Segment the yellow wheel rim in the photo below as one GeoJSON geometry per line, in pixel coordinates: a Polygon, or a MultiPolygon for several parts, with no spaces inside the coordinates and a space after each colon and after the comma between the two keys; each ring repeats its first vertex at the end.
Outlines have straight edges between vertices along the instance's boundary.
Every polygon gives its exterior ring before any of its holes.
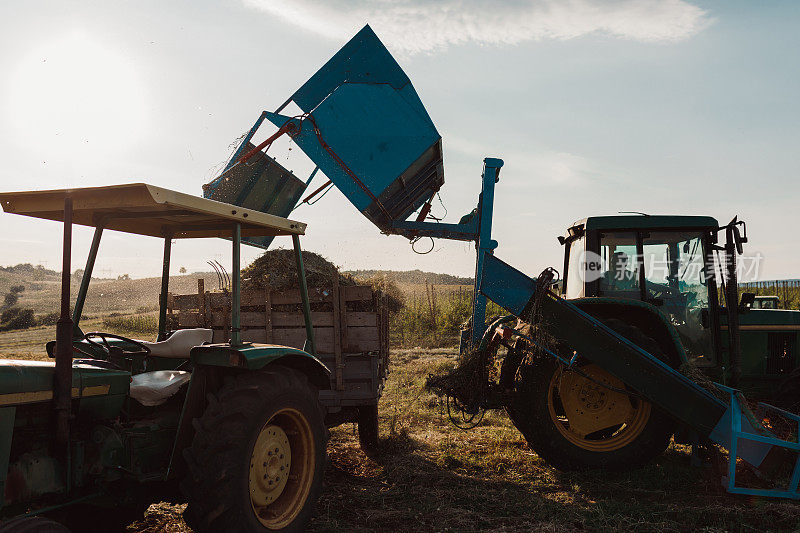
{"type": "Polygon", "coordinates": [[[309,423],[301,413],[294,409],[283,409],[274,414],[262,428],[254,444],[251,456],[249,475],[249,489],[252,508],[256,516],[262,525],[270,529],[281,529],[289,525],[297,516],[305,504],[310,492],[315,468],[315,454],[313,434],[309,423]]]}
{"type": "Polygon", "coordinates": [[[624,383],[620,380],[596,365],[590,364],[579,369],[592,379],[587,379],[576,372],[556,370],[548,387],[548,410],[555,427],[568,441],[583,449],[598,452],[607,452],[620,449],[628,445],[640,435],[649,420],[651,409],[650,403],[635,397],[603,387],[600,383],[622,390],[626,389],[624,383]]]}

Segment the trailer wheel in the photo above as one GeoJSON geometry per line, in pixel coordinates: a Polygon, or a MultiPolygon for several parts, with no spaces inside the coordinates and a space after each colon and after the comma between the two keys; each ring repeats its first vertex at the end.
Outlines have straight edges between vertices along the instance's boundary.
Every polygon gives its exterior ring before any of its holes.
{"type": "Polygon", "coordinates": [[[190,473],[180,486],[189,501],[184,515],[189,526],[196,531],[283,532],[302,531],[310,518],[322,484],[327,434],[316,390],[301,373],[287,368],[277,367],[263,372],[244,373],[229,379],[218,392],[209,396],[209,404],[204,414],[193,422],[196,432],[191,446],[183,452],[190,473]]]}
{"type": "MultiPolygon", "coordinates": [[[[664,452],[668,446],[674,429],[674,422],[665,414],[645,400],[625,393],[626,387],[624,383],[598,366],[590,363],[579,365],[580,373],[568,370],[553,358],[537,360],[534,365],[520,365],[515,386],[516,392],[513,402],[507,409],[512,422],[521,432],[533,450],[548,463],[561,470],[593,469],[622,470],[640,467],[664,452]]],[[[657,343],[636,328],[616,319],[608,319],[605,324],[658,358],[664,357],[657,343]]]]}
{"type": "Polygon", "coordinates": [[[378,420],[378,405],[373,405],[363,406],[358,408],[357,420],[359,440],[360,446],[365,453],[369,454],[373,453],[377,450],[379,433],[378,420]]]}

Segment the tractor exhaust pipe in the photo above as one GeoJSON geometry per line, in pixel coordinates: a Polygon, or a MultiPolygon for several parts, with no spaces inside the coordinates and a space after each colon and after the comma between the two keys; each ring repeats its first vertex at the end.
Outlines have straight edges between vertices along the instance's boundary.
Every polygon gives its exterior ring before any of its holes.
{"type": "Polygon", "coordinates": [[[728,321],[729,345],[729,356],[731,369],[729,385],[734,388],[738,386],[742,372],[742,362],[740,338],[738,290],[737,267],[737,255],[742,253],[741,244],[741,238],[738,233],[736,216],[726,228],[726,240],[725,247],[726,271],[727,282],[725,288],[725,296],[728,321]]]}

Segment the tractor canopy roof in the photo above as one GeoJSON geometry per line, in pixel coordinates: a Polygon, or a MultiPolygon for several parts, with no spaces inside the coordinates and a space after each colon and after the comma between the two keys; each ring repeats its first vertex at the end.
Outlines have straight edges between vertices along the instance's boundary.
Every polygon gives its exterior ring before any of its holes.
{"type": "Polygon", "coordinates": [[[100,187],[0,193],[0,202],[5,212],[58,221],[63,221],[65,198],[71,197],[73,202],[73,222],[87,226],[102,226],[106,229],[156,237],[189,238],[215,237],[230,238],[233,224],[240,223],[242,236],[255,236],[304,234],[306,224],[269,214],[142,183],[135,183],[100,187]]]}
{"type": "Polygon", "coordinates": [[[718,222],[714,217],[702,216],[660,215],[617,215],[615,216],[602,216],[588,217],[573,223],[567,235],[574,234],[576,230],[638,230],[642,229],[665,230],[698,229],[714,231],[720,228],[718,222]]]}

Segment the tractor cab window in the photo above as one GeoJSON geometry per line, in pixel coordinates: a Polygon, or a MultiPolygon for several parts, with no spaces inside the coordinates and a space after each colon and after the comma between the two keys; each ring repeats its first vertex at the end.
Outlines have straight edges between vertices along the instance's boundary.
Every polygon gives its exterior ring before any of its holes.
{"type": "Polygon", "coordinates": [[[573,240],[569,245],[569,251],[567,268],[566,291],[565,296],[567,299],[580,298],[585,296],[585,287],[584,283],[585,277],[585,238],[582,236],[573,240]]]}
{"type": "Polygon", "coordinates": [[[639,283],[639,268],[637,257],[636,234],[632,232],[609,232],[600,234],[599,281],[599,295],[620,298],[627,298],[640,299],[641,295],[639,283]]]}
{"type": "Polygon", "coordinates": [[[752,306],[753,309],[779,309],[779,301],[778,297],[772,297],[756,296],[752,306]]]}
{"type": "Polygon", "coordinates": [[[657,305],[677,329],[689,359],[699,366],[714,365],[713,348],[710,329],[704,328],[701,321],[703,310],[709,308],[709,297],[704,265],[704,248],[701,236],[696,232],[652,232],[643,234],[643,263],[646,300],[657,305]]]}

